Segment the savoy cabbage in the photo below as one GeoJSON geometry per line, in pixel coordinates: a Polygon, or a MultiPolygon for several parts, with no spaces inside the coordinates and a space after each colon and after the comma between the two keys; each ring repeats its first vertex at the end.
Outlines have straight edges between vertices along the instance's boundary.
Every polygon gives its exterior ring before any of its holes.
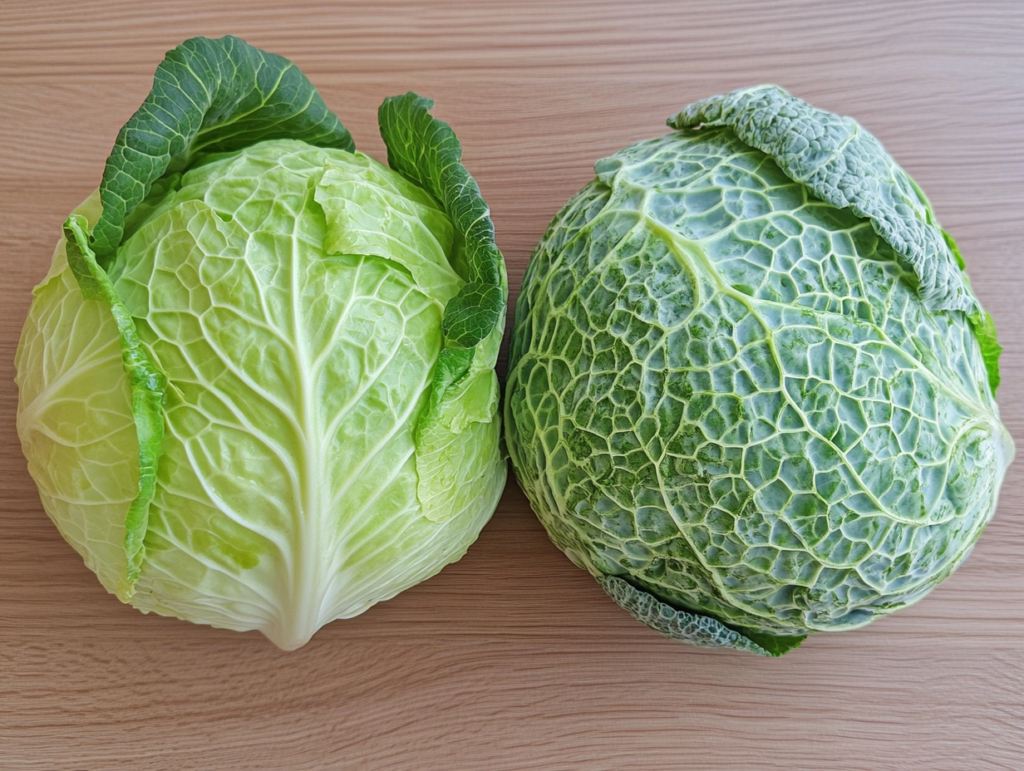
{"type": "Polygon", "coordinates": [[[596,177],[558,214],[533,255],[518,299],[505,406],[507,442],[518,479],[554,543],[636,617],[669,637],[779,656],[812,632],[853,629],[920,599],[963,561],[996,508],[998,490],[1014,450],[995,403],[999,350],[992,321],[972,293],[957,246],[940,227],[925,195],[871,134],[854,121],[814,108],[777,87],[763,85],[695,103],[668,122],[675,132],[625,149],[595,164],[596,177]]]}

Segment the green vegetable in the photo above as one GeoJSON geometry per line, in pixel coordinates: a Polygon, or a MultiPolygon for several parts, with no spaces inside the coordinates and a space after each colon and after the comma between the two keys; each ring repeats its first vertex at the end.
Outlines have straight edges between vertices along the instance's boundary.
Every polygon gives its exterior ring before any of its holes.
{"type": "Polygon", "coordinates": [[[142,610],[238,630],[258,629],[283,649],[301,647],[323,623],[351,617],[436,573],[463,555],[493,512],[505,484],[495,364],[503,328],[507,281],[486,205],[461,160],[461,147],[450,127],[429,115],[432,102],[412,94],[386,99],[378,116],[391,168],[355,151],[351,137],[303,75],[289,61],[230,38],[189,40],[170,53],[156,71],[152,93],[119,134],[98,190],[67,221],[49,274],[37,288],[18,351],[19,434],[45,510],[108,590],[142,610]]]}
{"type": "Polygon", "coordinates": [[[774,86],[760,86],[695,103],[668,122],[675,133],[635,145],[595,164],[596,178],[561,210],[534,253],[518,300],[505,407],[507,442],[518,479],[554,543],[635,617],[668,636],[706,646],[738,648],[774,657],[796,646],[811,632],[853,629],[922,598],[963,561],[995,510],[998,490],[1015,449],[996,408],[999,353],[994,326],[972,292],[958,251],[918,186],[857,122],[816,109],[774,86]]]}

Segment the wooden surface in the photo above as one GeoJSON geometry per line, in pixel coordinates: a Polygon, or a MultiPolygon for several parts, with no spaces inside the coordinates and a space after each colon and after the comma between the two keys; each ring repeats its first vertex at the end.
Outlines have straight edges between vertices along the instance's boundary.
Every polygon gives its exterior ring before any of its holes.
{"type": "Polygon", "coordinates": [[[996,319],[1004,347],[1001,409],[1020,447],[1024,438],[1024,3],[1009,2],[642,2],[316,3],[192,1],[55,3],[3,0],[0,7],[0,538],[0,761],[1,769],[541,769],[876,769],[973,771],[1024,768],[1024,487],[1019,462],[1011,468],[998,513],[965,566],[919,605],[852,634],[816,637],[780,661],[671,643],[635,623],[551,546],[513,482],[493,520],[463,562],[354,620],[330,624],[299,652],[282,653],[256,633],[242,635],[141,614],[109,597],[45,517],[16,441],[12,358],[33,285],[44,275],[63,218],[96,184],[116,132],[148,92],[153,70],[165,51],[190,35],[236,34],[299,63],[364,149],[382,158],[374,117],[382,97],[412,89],[437,99],[436,114],[454,125],[493,214],[515,295],[531,250],[554,213],[592,174],[592,162],[629,143],[664,133],[664,119],[697,98],[755,82],[777,82],[824,108],[858,116],[927,190],[941,219],[962,245],[976,292],[996,319]]]}

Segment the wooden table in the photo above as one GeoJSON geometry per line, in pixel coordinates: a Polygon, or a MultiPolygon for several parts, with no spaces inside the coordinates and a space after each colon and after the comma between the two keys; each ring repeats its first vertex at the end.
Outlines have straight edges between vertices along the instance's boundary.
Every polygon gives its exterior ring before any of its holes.
{"type": "Polygon", "coordinates": [[[921,604],[852,634],[815,637],[783,660],[700,650],[671,642],[636,624],[549,543],[516,485],[510,484],[496,515],[467,557],[438,576],[351,621],[332,623],[299,652],[282,653],[257,634],[236,634],[141,614],[109,597],[45,517],[14,433],[13,355],[33,285],[44,275],[63,217],[95,186],[116,132],[148,92],[153,70],[165,51],[190,35],[235,33],[300,65],[353,132],[361,149],[383,158],[374,118],[382,97],[412,89],[437,99],[436,114],[454,125],[466,149],[465,159],[490,203],[515,296],[532,248],[559,207],[592,176],[592,162],[631,142],[664,133],[664,119],[696,98],[756,82],[777,82],[822,107],[859,117],[928,192],[942,221],[963,247],[977,294],[995,317],[1005,349],[1000,400],[1009,430],[1024,444],[1024,17],[1020,1],[865,3],[781,2],[483,2],[371,3],[93,0],[87,3],[5,0],[0,7],[0,240],[3,267],[0,346],[0,769],[69,769],[759,769],[975,771],[1024,768],[1024,493],[1019,463],[1010,471],[997,515],[965,566],[921,604]]]}

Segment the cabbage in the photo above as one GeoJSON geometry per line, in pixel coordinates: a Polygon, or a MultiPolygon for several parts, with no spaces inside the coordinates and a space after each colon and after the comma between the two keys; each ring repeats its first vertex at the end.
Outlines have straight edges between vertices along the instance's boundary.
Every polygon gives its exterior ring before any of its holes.
{"type": "Polygon", "coordinates": [[[633,615],[669,638],[778,656],[799,644],[807,634],[856,628],[921,598],[962,563],[995,510],[1000,485],[1015,450],[995,404],[999,349],[993,324],[971,291],[961,256],[917,185],[858,123],[814,108],[774,86],[761,86],[695,103],[670,121],[674,133],[634,145],[596,163],[596,177],[557,215],[532,257],[517,305],[505,402],[506,439],[517,478],[554,543],[633,615]]]}
{"type": "Polygon", "coordinates": [[[349,134],[291,62],[230,38],[189,40],[170,53],[156,72],[152,93],[120,133],[98,191],[68,218],[49,273],[37,288],[17,353],[18,431],[46,512],[108,590],[141,610],[236,630],[260,630],[282,649],[301,647],[325,622],[351,617],[425,579],[462,556],[494,511],[505,482],[494,366],[503,329],[507,282],[486,206],[460,160],[461,148],[450,127],[428,115],[432,102],[412,94],[386,99],[378,116],[391,168],[355,151],[349,134]]]}

